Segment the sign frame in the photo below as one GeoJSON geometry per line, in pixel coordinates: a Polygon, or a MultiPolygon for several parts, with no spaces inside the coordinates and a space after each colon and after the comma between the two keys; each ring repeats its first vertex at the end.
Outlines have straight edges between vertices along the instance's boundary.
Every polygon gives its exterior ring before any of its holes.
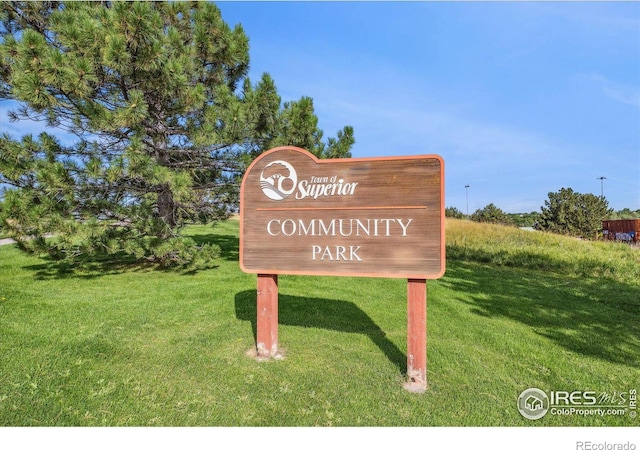
{"type": "MultiPolygon", "coordinates": [[[[438,155],[393,156],[385,157],[330,159],[319,159],[306,150],[292,146],[284,146],[275,148],[263,153],[253,161],[247,170],[243,178],[240,193],[240,239],[239,260],[241,269],[245,272],[258,274],[262,273],[299,275],[369,277],[419,279],[436,279],[441,277],[446,269],[445,242],[444,170],[444,160],[438,155]],[[413,219],[406,219],[395,224],[394,219],[388,219],[389,215],[396,211],[401,211],[406,218],[409,211],[413,214],[429,214],[429,229],[437,228],[438,238],[431,243],[428,252],[439,254],[429,256],[437,268],[433,269],[413,268],[403,269],[391,267],[388,261],[379,259],[376,267],[366,270],[352,269],[345,269],[343,264],[321,265],[311,268],[296,264],[290,264],[296,267],[282,267],[277,264],[256,266],[256,263],[248,263],[249,259],[247,247],[247,241],[251,240],[251,245],[256,245],[255,231],[249,231],[250,225],[246,222],[257,215],[256,210],[272,209],[275,213],[294,210],[298,217],[306,217],[317,212],[321,219],[328,211],[336,211],[346,220],[357,220],[348,218],[351,211],[362,216],[366,210],[369,214],[377,213],[386,217],[380,224],[382,234],[382,227],[386,226],[387,235],[394,233],[399,234],[403,232],[407,234],[408,221],[413,219]],[[284,151],[302,155],[310,160],[309,164],[313,164],[320,170],[331,167],[335,167],[337,171],[352,170],[358,172],[365,172],[358,167],[381,167],[385,165],[397,165],[401,171],[403,166],[411,166],[417,164],[427,164],[440,167],[433,179],[428,182],[432,185],[437,184],[433,189],[439,193],[439,198],[430,200],[432,210],[435,203],[439,210],[436,216],[433,211],[426,212],[427,207],[419,196],[412,198],[407,197],[410,193],[405,193],[406,204],[391,206],[385,205],[383,192],[376,196],[378,200],[384,200],[377,204],[355,205],[350,203],[347,195],[333,201],[333,207],[318,207],[308,206],[300,208],[279,207],[280,205],[292,203],[274,201],[261,194],[254,194],[259,187],[247,185],[251,182],[256,182],[256,175],[252,172],[266,159],[273,158],[273,154],[284,151]],[[247,206],[247,194],[248,190],[253,195],[261,196],[264,204],[256,199],[252,200],[252,204],[259,203],[260,207],[247,206]],[[396,227],[392,232],[389,228],[390,223],[396,227]],[[249,182],[249,174],[254,176],[249,182]]],[[[332,254],[327,254],[330,248],[318,245],[313,256],[320,258],[322,250],[327,258],[360,258],[361,255],[357,253],[359,246],[352,246],[344,245],[332,254]]],[[[269,255],[250,249],[258,255],[254,259],[263,258],[267,259],[269,255]]],[[[283,224],[276,221],[273,228],[269,228],[269,232],[280,233],[276,227],[283,224]]],[[[351,183],[352,191],[364,188],[357,182],[351,183]]],[[[397,251],[396,248],[385,243],[387,247],[386,251],[397,251]]],[[[396,237],[391,236],[387,241],[395,240],[401,242],[396,237]]],[[[420,167],[416,168],[410,167],[413,172],[419,171],[420,167]]],[[[325,203],[334,200],[321,198],[325,203]]],[[[422,245],[422,240],[418,242],[416,236],[415,243],[422,245]]],[[[295,222],[290,222],[287,226],[295,226],[295,222]]],[[[410,225],[415,228],[416,221],[410,225]]],[[[412,242],[410,237],[404,241],[412,242]]],[[[345,178],[347,186],[350,180],[345,178]]],[[[342,191],[349,191],[349,186],[342,191]]],[[[370,243],[373,248],[377,243],[370,243]]],[[[353,222],[349,225],[354,228],[353,222]]],[[[330,192],[330,187],[325,191],[330,192]]],[[[412,247],[409,243],[406,247],[412,247]]],[[[376,233],[378,225],[376,222],[376,233]]],[[[311,226],[307,221],[306,225],[311,226]]]]}

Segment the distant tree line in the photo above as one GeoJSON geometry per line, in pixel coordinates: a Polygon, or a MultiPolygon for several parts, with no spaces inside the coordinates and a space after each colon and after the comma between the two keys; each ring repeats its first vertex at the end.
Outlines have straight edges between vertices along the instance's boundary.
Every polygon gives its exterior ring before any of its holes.
{"type": "Polygon", "coordinates": [[[610,209],[605,198],[591,194],[583,194],[574,191],[570,188],[563,188],[556,192],[550,192],[540,212],[533,211],[528,213],[506,213],[492,203],[477,210],[468,216],[455,207],[448,207],[445,211],[446,217],[471,220],[476,222],[489,223],[521,227],[531,227],[538,230],[591,239],[598,238],[602,227],[602,221],[609,219],[627,219],[640,218],[640,209],[634,211],[628,208],[617,211],[610,209]]]}
{"type": "Polygon", "coordinates": [[[628,208],[623,209],[618,211],[614,211],[606,218],[610,220],[631,219],[640,219],[640,209],[635,210],[635,211],[628,208]]]}
{"type": "Polygon", "coordinates": [[[470,215],[468,216],[455,207],[449,207],[445,209],[445,216],[450,218],[463,219],[469,219],[477,222],[499,224],[503,225],[524,226],[533,226],[533,221],[525,218],[537,217],[538,213],[534,212],[530,213],[506,213],[498,207],[492,203],[491,203],[483,207],[478,209],[470,215]]]}

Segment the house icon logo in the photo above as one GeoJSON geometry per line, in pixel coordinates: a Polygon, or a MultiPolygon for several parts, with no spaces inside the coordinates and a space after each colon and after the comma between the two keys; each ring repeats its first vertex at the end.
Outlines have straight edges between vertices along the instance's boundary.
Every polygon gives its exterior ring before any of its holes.
{"type": "Polygon", "coordinates": [[[518,409],[522,416],[531,420],[536,420],[542,418],[548,412],[549,406],[549,398],[545,392],[536,388],[530,388],[523,391],[518,398],[518,409]]]}

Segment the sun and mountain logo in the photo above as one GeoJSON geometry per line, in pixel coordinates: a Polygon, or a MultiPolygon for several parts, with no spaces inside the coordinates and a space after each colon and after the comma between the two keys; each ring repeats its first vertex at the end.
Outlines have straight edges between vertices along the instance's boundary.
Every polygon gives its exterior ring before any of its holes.
{"type": "Polygon", "coordinates": [[[270,163],[264,168],[260,176],[260,185],[263,192],[268,198],[278,201],[283,200],[288,197],[294,192],[297,185],[297,175],[296,171],[292,165],[285,161],[278,160],[270,163]]]}

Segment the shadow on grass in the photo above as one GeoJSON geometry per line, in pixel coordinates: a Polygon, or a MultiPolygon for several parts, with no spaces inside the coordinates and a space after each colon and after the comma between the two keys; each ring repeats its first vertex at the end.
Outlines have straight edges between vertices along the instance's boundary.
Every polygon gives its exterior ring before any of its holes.
{"type": "Polygon", "coordinates": [[[471,312],[488,318],[501,317],[517,321],[534,329],[536,333],[546,337],[568,350],[582,355],[636,368],[640,367],[640,287],[604,279],[572,277],[538,271],[530,271],[488,266],[482,264],[456,261],[448,263],[446,276],[440,282],[455,291],[464,293],[459,300],[472,306],[471,312]]]}
{"type": "Polygon", "coordinates": [[[54,260],[49,257],[44,257],[40,259],[41,263],[25,266],[25,268],[34,272],[35,279],[40,280],[63,279],[73,278],[84,279],[92,279],[107,275],[115,275],[127,272],[132,272],[149,270],[153,267],[147,263],[137,261],[132,256],[121,254],[107,256],[88,258],[89,257],[80,258],[75,261],[60,261],[54,260]]]}
{"type": "MultiPolygon", "coordinates": [[[[79,257],[73,261],[57,261],[47,256],[40,258],[40,263],[25,266],[26,269],[33,271],[37,280],[63,279],[69,278],[92,279],[107,275],[114,275],[125,273],[154,270],[178,273],[184,275],[193,275],[202,270],[215,268],[218,266],[210,266],[205,269],[197,269],[170,267],[161,267],[149,262],[137,260],[133,256],[122,253],[92,257],[79,257]]],[[[220,258],[230,261],[238,261],[239,254],[238,250],[239,242],[238,237],[230,235],[222,235],[209,234],[190,236],[198,245],[211,244],[219,246],[221,250],[220,258]]]]}
{"type": "MultiPolygon", "coordinates": [[[[348,301],[319,298],[310,298],[279,294],[278,300],[278,323],[282,325],[289,325],[310,328],[318,328],[335,331],[362,334],[367,336],[399,370],[401,374],[406,373],[406,355],[391,341],[377,324],[362,310],[353,303],[348,301]]],[[[257,311],[256,306],[257,294],[256,290],[248,290],[238,293],[235,297],[235,305],[236,317],[241,320],[250,321],[253,329],[254,340],[257,340],[257,311]]]]}

